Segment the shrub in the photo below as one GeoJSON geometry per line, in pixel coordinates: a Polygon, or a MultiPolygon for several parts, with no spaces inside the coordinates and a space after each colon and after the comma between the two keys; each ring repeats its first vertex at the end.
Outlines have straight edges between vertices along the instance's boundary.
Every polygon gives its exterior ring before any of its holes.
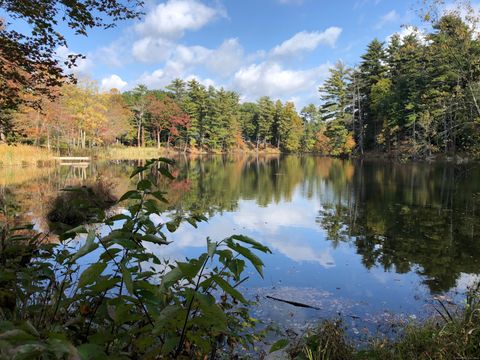
{"type": "Polygon", "coordinates": [[[252,347],[259,337],[255,330],[256,322],[249,314],[249,302],[237,288],[248,278],[243,275],[248,262],[262,275],[263,263],[254,252],[269,253],[268,248],[245,236],[235,235],[216,243],[207,239],[207,251],[197,258],[174,263],[162,259],[146,248],[168,246],[167,232],[174,232],[184,220],[196,227],[198,222],[206,219],[200,214],[187,214],[162,223],[153,223],[152,216],[158,217],[165,194],[157,189],[157,172],[171,178],[169,167],[174,164],[171,160],[159,159],[150,161],[135,170],[132,177],[141,172],[145,174],[135,189],[124,194],[118,201],[126,206],[126,212],[102,219],[101,226],[79,226],[61,235],[59,244],[47,243],[42,234],[34,234],[33,227],[14,228],[5,222],[2,227],[0,243],[0,358],[17,359],[133,359],[214,358],[218,356],[233,357],[235,352],[252,347]],[[105,227],[111,230],[105,235],[105,227]]]}

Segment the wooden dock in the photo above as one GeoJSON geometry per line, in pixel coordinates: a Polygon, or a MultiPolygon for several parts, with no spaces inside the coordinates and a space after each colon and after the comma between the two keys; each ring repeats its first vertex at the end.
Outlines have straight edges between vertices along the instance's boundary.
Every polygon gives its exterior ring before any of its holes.
{"type": "Polygon", "coordinates": [[[90,162],[91,158],[89,157],[55,157],[54,159],[61,162],[66,162],[64,161],[71,162],[90,162]]]}

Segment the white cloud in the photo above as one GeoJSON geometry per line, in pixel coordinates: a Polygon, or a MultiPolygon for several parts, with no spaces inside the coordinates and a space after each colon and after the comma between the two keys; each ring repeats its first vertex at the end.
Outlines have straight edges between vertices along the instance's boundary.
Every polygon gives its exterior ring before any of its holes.
{"type": "Polygon", "coordinates": [[[229,76],[239,69],[244,62],[244,51],[238,40],[239,39],[228,39],[222,43],[220,47],[211,53],[207,62],[207,67],[213,72],[223,77],[229,76]]]}
{"type": "Polygon", "coordinates": [[[174,62],[167,62],[164,68],[158,69],[150,73],[145,73],[135,82],[138,84],[144,84],[148,87],[154,89],[158,89],[163,88],[169,84],[176,78],[181,78],[187,81],[195,79],[199,82],[207,87],[211,85],[218,87],[214,80],[209,78],[203,78],[197,75],[193,74],[188,74],[181,64],[174,62]]]}
{"type": "Polygon", "coordinates": [[[192,70],[196,66],[203,66],[216,76],[224,78],[233,74],[241,67],[245,60],[243,47],[239,43],[238,39],[226,39],[217,49],[211,49],[201,46],[194,46],[176,45],[172,42],[168,40],[158,39],[154,39],[150,37],[146,37],[134,43],[133,50],[133,54],[135,58],[143,62],[148,63],[159,61],[165,61],[167,67],[175,69],[176,74],[181,74],[188,70],[192,70]]]}
{"type": "Polygon", "coordinates": [[[156,35],[165,38],[177,38],[182,37],[186,30],[199,30],[207,24],[217,18],[225,15],[224,9],[210,7],[196,0],[169,0],[165,3],[159,4],[147,14],[144,21],[136,26],[137,31],[148,36],[152,36],[156,35]]]}
{"type": "Polygon", "coordinates": [[[115,74],[113,74],[107,77],[106,77],[101,80],[101,87],[102,91],[109,91],[112,89],[116,89],[120,91],[124,89],[128,84],[127,82],[121,79],[121,77],[115,74]]]}
{"type": "MultiPolygon", "coordinates": [[[[75,63],[75,67],[69,68],[71,69],[65,68],[66,72],[75,74],[80,75],[84,75],[88,74],[93,66],[93,62],[90,58],[90,55],[88,55],[84,58],[78,58],[75,63]]],[[[68,55],[77,55],[73,52],[66,46],[61,46],[56,49],[56,56],[62,63],[68,60],[68,55]]]]}
{"type": "Polygon", "coordinates": [[[380,21],[376,24],[375,28],[378,29],[380,29],[384,27],[386,25],[390,23],[394,23],[400,21],[400,15],[394,10],[393,10],[380,17],[380,21]]]}
{"type": "Polygon", "coordinates": [[[168,40],[147,36],[133,43],[132,52],[133,56],[138,60],[146,63],[160,61],[164,61],[168,59],[171,55],[175,47],[174,43],[168,40]]]}
{"type": "Polygon", "coordinates": [[[331,27],[322,32],[309,32],[303,31],[296,34],[291,38],[285,41],[281,44],[275,47],[272,51],[272,56],[289,56],[294,55],[302,51],[311,51],[317,48],[321,44],[327,45],[333,48],[342,32],[342,29],[338,27],[331,27]]]}
{"type": "Polygon", "coordinates": [[[284,99],[293,97],[297,94],[311,92],[316,93],[316,88],[328,75],[329,64],[325,64],[315,68],[304,70],[298,70],[286,69],[276,62],[265,62],[258,64],[254,64],[242,68],[234,74],[233,87],[238,90],[244,95],[246,100],[254,100],[260,96],[267,95],[276,98],[284,99]]]}
{"type": "Polygon", "coordinates": [[[391,40],[393,35],[397,34],[400,38],[400,40],[402,40],[408,36],[413,35],[417,36],[416,37],[420,42],[425,44],[427,40],[426,39],[426,34],[414,26],[404,26],[401,31],[395,33],[390,35],[385,39],[388,44],[391,40]]]}
{"type": "Polygon", "coordinates": [[[111,67],[121,67],[129,60],[126,60],[125,55],[128,51],[126,47],[128,46],[119,41],[115,41],[109,45],[99,48],[96,54],[96,58],[105,64],[111,67]]]}

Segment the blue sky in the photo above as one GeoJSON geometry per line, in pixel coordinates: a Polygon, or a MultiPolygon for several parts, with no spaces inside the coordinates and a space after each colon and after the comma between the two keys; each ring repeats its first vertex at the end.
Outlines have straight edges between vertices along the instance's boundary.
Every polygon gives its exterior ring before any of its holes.
{"type": "Polygon", "coordinates": [[[175,0],[159,1],[147,0],[144,19],[121,23],[114,29],[91,31],[88,37],[68,36],[69,48],[58,49],[59,57],[65,56],[70,52],[87,54],[87,59],[81,62],[77,70],[78,74],[98,80],[104,90],[113,87],[127,91],[142,82],[150,88],[161,88],[177,77],[188,79],[194,77],[206,85],[212,84],[238,91],[245,101],[255,100],[262,95],[295,101],[298,107],[310,102],[318,102],[318,87],[328,74],[328,70],[339,58],[350,65],[355,65],[366,46],[375,37],[383,40],[393,33],[401,31],[401,25],[415,23],[417,19],[413,9],[418,0],[175,0]]]}

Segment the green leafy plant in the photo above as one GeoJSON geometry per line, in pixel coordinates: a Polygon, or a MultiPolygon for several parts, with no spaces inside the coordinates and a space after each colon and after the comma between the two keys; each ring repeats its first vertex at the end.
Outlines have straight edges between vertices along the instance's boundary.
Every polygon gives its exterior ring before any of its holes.
{"type": "Polygon", "coordinates": [[[34,234],[32,227],[16,228],[4,225],[0,257],[1,268],[0,273],[0,358],[25,359],[119,359],[204,358],[231,357],[237,352],[252,348],[261,336],[256,329],[257,321],[250,316],[249,308],[251,304],[239,290],[239,285],[249,278],[243,275],[248,263],[263,277],[263,264],[257,253],[270,253],[269,249],[251,238],[235,235],[218,242],[207,239],[207,251],[196,258],[174,263],[164,260],[148,249],[156,245],[159,250],[169,244],[167,233],[175,231],[183,220],[196,227],[198,222],[207,220],[202,214],[178,214],[169,221],[154,221],[160,214],[160,204],[166,202],[165,195],[157,186],[160,177],[173,178],[169,168],[175,164],[172,160],[162,158],[148,161],[131,175],[140,177],[135,190],[126,192],[118,202],[126,207],[119,213],[103,219],[99,224],[76,227],[61,235],[59,244],[46,243],[41,234],[34,234]]]}

